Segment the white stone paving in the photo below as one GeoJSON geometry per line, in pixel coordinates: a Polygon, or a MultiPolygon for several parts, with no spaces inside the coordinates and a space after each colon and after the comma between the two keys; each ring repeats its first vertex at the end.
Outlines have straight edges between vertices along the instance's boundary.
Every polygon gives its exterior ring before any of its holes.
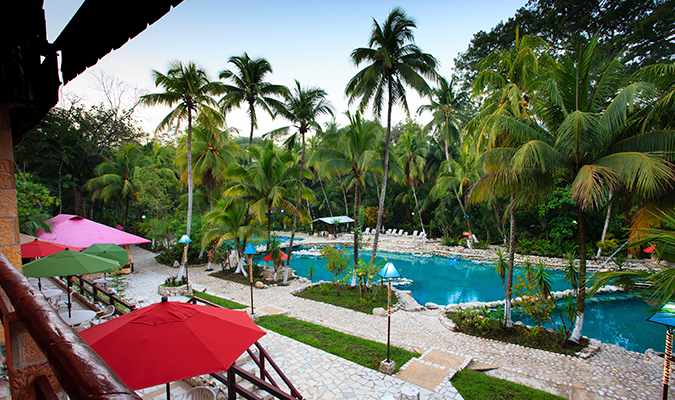
{"type": "MultiPolygon", "coordinates": [[[[488,374],[569,398],[604,399],[651,399],[660,397],[662,364],[614,345],[603,344],[599,353],[587,360],[479,338],[451,331],[441,322],[442,314],[436,310],[427,310],[419,312],[398,311],[392,314],[392,344],[422,353],[431,348],[437,348],[450,353],[465,356],[480,363],[499,367],[488,374]]],[[[282,369],[290,372],[291,379],[308,398],[347,398],[344,393],[352,393],[357,398],[376,398],[390,388],[398,388],[396,379],[359,366],[270,332],[265,339],[264,345],[275,349],[272,358],[283,358],[282,369]],[[355,373],[360,377],[355,381],[351,378],[355,373]],[[353,387],[346,382],[359,382],[353,387]],[[319,389],[323,384],[326,390],[319,389]]],[[[288,310],[291,315],[350,334],[382,342],[386,341],[386,319],[292,296],[289,292],[303,285],[293,280],[289,286],[256,289],[254,295],[256,308],[272,306],[288,310]]],[[[129,279],[128,297],[144,297],[149,300],[139,305],[160,301],[157,288],[167,276],[176,275],[178,270],[155,263],[153,253],[131,246],[136,270],[129,279]]],[[[190,282],[205,287],[208,293],[228,298],[243,304],[250,302],[250,290],[248,286],[210,277],[203,266],[190,268],[190,282]]],[[[461,398],[454,389],[434,395],[421,388],[422,398],[461,398]]],[[[185,298],[171,298],[172,301],[185,301],[185,298]]]]}

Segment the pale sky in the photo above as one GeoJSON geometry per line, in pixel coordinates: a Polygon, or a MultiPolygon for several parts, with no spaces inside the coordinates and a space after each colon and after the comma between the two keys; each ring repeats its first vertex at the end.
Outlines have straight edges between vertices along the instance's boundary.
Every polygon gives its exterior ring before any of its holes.
{"type": "MultiPolygon", "coordinates": [[[[95,90],[94,70],[103,71],[147,92],[162,91],[155,87],[151,74],[153,69],[166,73],[170,61],[194,62],[205,68],[210,78],[215,80],[221,70],[233,68],[227,61],[230,57],[247,52],[252,58],[265,57],[273,67],[273,73],[266,76],[266,81],[291,87],[296,79],[304,86],[317,86],[324,89],[334,107],[338,123],[345,126],[347,119],[342,113],[357,106],[348,107],[348,100],[344,93],[346,84],[360,70],[350,62],[350,54],[356,47],[367,47],[374,18],[381,24],[393,7],[400,6],[415,21],[417,28],[414,32],[416,43],[422,50],[435,56],[440,63],[439,74],[451,78],[454,57],[466,50],[474,33],[483,30],[488,31],[498,23],[512,17],[517,9],[525,5],[526,0],[481,0],[465,1],[451,0],[390,2],[381,0],[361,1],[294,1],[252,0],[235,2],[222,0],[184,0],[181,4],[121,48],[108,54],[96,64],[61,89],[61,96],[71,93],[83,98],[87,104],[102,102],[102,95],[95,90]]],[[[48,38],[52,43],[80,5],[83,0],[45,0],[48,38]]],[[[159,107],[143,107],[135,115],[143,129],[151,133],[169,110],[159,107]]],[[[227,126],[238,128],[243,136],[248,136],[250,123],[244,110],[236,110],[227,115],[227,126]]],[[[255,136],[289,124],[280,117],[273,121],[259,109],[259,127],[255,136]]],[[[411,115],[426,101],[419,98],[413,90],[407,90],[411,115]]],[[[399,106],[393,115],[393,123],[405,119],[403,109],[399,106]]],[[[424,114],[416,119],[424,124],[430,120],[430,114],[424,114]]],[[[372,119],[372,112],[368,111],[366,116],[372,119]]],[[[330,118],[322,118],[320,122],[327,122],[330,118]]]]}

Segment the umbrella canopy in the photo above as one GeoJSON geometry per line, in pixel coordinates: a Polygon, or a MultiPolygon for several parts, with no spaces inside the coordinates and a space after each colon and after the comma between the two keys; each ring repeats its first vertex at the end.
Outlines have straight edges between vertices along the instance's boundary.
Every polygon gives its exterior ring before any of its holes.
{"type": "Polygon", "coordinates": [[[651,253],[655,252],[655,248],[654,246],[650,246],[646,248],[643,251],[647,253],[651,253]]]}
{"type": "MultiPolygon", "coordinates": [[[[287,254],[279,250],[280,255],[280,259],[285,262],[288,258],[287,254]]],[[[267,254],[263,259],[265,261],[274,261],[271,254],[267,254]]]]}
{"type": "Polygon", "coordinates": [[[25,276],[38,278],[59,276],[78,275],[112,271],[119,267],[119,263],[115,261],[105,258],[68,250],[64,250],[23,265],[23,272],[25,276]]]}
{"type": "Polygon", "coordinates": [[[121,247],[111,243],[105,244],[94,244],[85,249],[80,252],[109,259],[118,262],[121,267],[129,263],[128,253],[125,249],[121,247]]]}
{"type": "Polygon", "coordinates": [[[96,243],[113,243],[119,246],[146,243],[150,243],[150,240],[98,223],[76,215],[60,214],[46,221],[51,226],[51,233],[46,233],[41,230],[38,234],[38,238],[52,241],[58,243],[81,248],[86,248],[96,243]]]}
{"type": "Polygon", "coordinates": [[[52,242],[40,240],[36,239],[30,242],[21,245],[21,258],[28,258],[45,257],[62,251],[68,249],[75,251],[80,251],[82,248],[76,248],[52,242]]]}
{"type": "Polygon", "coordinates": [[[264,331],[254,324],[245,311],[236,311],[222,308],[167,301],[165,297],[160,302],[129,313],[81,332],[82,337],[120,376],[128,386],[134,390],[204,374],[227,370],[242,353],[264,335],[264,331]]]}

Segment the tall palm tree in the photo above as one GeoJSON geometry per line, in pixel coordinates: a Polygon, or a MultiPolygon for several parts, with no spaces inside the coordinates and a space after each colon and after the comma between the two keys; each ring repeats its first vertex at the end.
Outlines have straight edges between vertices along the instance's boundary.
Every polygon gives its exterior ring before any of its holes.
{"type": "Polygon", "coordinates": [[[264,81],[265,75],[272,72],[272,68],[269,62],[264,58],[252,59],[245,53],[241,56],[231,56],[228,62],[235,66],[235,71],[227,70],[220,71],[219,79],[229,79],[234,83],[224,85],[225,96],[219,101],[226,113],[236,107],[240,107],[245,103],[248,107],[248,113],[251,124],[249,142],[250,147],[253,143],[253,134],[257,124],[256,107],[262,108],[274,117],[273,108],[280,106],[280,102],[275,97],[282,96],[288,91],[285,86],[272,84],[264,81]]]}
{"type": "Polygon", "coordinates": [[[513,171],[517,173],[533,169],[540,170],[551,186],[557,179],[570,186],[570,196],[577,206],[577,216],[580,260],[579,265],[579,286],[577,300],[577,316],[570,340],[579,342],[583,325],[586,294],[586,212],[602,207],[608,200],[611,191],[623,186],[638,195],[652,195],[663,191],[675,176],[663,153],[673,150],[673,131],[652,132],[646,137],[631,129],[626,129],[627,115],[632,109],[634,95],[644,87],[638,82],[625,86],[621,85],[621,64],[618,57],[604,62],[595,39],[588,42],[579,41],[572,50],[565,53],[553,75],[553,86],[537,113],[542,123],[522,118],[512,117],[499,118],[498,123],[511,138],[512,149],[505,146],[504,152],[512,152],[513,171]]]}
{"type": "Polygon", "coordinates": [[[292,250],[296,230],[301,198],[301,189],[304,185],[305,162],[306,150],[306,135],[311,128],[320,129],[320,126],[316,120],[323,115],[329,115],[333,116],[333,109],[330,103],[327,99],[327,93],[322,89],[315,87],[303,88],[299,81],[295,80],[296,85],[292,92],[288,92],[284,94],[285,102],[280,104],[277,109],[277,113],[284,117],[292,123],[297,132],[288,139],[288,145],[292,148],[297,139],[297,134],[300,134],[302,145],[302,150],[300,164],[300,184],[297,191],[296,204],[293,220],[292,231],[287,252],[288,252],[288,263],[290,264],[292,250]]]}
{"type": "Polygon", "coordinates": [[[436,60],[432,55],[425,53],[415,44],[412,29],[416,27],[414,21],[408,17],[402,9],[395,7],[381,25],[374,19],[368,48],[356,48],[350,56],[356,67],[366,62],[368,65],[357,73],[349,82],[346,89],[350,104],[358,99],[362,111],[372,102],[374,115],[378,120],[385,105],[387,112],[387,127],[385,138],[383,180],[380,195],[378,218],[374,239],[371,265],[374,264],[382,222],[388,175],[391,128],[391,113],[393,105],[399,102],[404,106],[405,111],[409,114],[406,98],[405,85],[409,86],[421,94],[427,94],[430,90],[424,78],[437,79],[436,60]]]}
{"type": "Polygon", "coordinates": [[[461,126],[467,122],[467,118],[464,112],[469,100],[467,92],[456,92],[453,86],[453,82],[448,83],[446,79],[442,77],[439,80],[439,87],[431,89],[429,96],[430,103],[420,106],[417,111],[418,115],[426,111],[431,112],[433,116],[426,129],[434,129],[443,145],[446,161],[450,161],[450,147],[459,141],[461,126]]]}
{"type": "MultiPolygon", "coordinates": [[[[382,158],[379,150],[382,131],[381,125],[372,121],[367,121],[362,118],[358,110],[353,116],[350,112],[346,113],[351,124],[340,130],[324,134],[323,146],[315,151],[308,163],[315,166],[322,175],[329,177],[348,176],[350,180],[348,186],[354,188],[354,220],[358,221],[358,211],[360,204],[361,187],[365,187],[365,176],[382,158]]],[[[354,240],[354,272],[358,265],[358,236],[355,231],[354,240]]]]}
{"type": "MultiPolygon", "coordinates": [[[[161,105],[172,107],[176,106],[160,123],[155,131],[159,132],[170,127],[175,123],[175,129],[178,130],[182,121],[187,120],[187,143],[186,147],[188,179],[188,205],[186,235],[190,236],[192,217],[193,188],[192,147],[192,134],[193,118],[197,118],[205,127],[210,128],[220,125],[223,121],[223,115],[216,110],[216,102],[211,96],[222,93],[222,84],[210,81],[205,71],[192,62],[185,64],[175,61],[170,64],[167,74],[163,74],[157,70],[153,70],[156,86],[164,88],[164,92],[148,94],[141,97],[141,101],[148,106],[161,105]]],[[[188,243],[186,243],[182,263],[186,264],[188,243]]]]}
{"type": "MultiPolygon", "coordinates": [[[[210,210],[214,207],[216,187],[222,184],[223,172],[227,166],[236,162],[236,156],[242,153],[241,149],[231,140],[229,134],[237,129],[229,128],[223,130],[216,128],[206,128],[200,125],[196,125],[193,130],[192,147],[192,155],[195,159],[193,169],[195,185],[203,184],[207,189],[210,195],[210,210]]],[[[187,162],[187,140],[184,136],[179,142],[175,162],[182,172],[181,179],[186,182],[188,173],[187,162]]]]}
{"type": "Polygon", "coordinates": [[[99,164],[96,168],[95,171],[98,176],[86,182],[84,189],[93,191],[92,199],[99,199],[108,204],[119,199],[123,201],[125,210],[122,224],[126,228],[129,208],[129,204],[131,199],[139,200],[139,192],[137,176],[140,169],[149,164],[149,160],[144,157],[141,147],[136,143],[129,143],[118,150],[110,161],[99,164]]]}
{"type": "Polygon", "coordinates": [[[511,154],[502,151],[504,146],[513,146],[513,137],[506,134],[499,122],[503,118],[515,117],[530,121],[533,106],[529,104],[536,100],[535,88],[543,86],[543,81],[548,71],[553,68],[553,62],[544,51],[549,46],[542,38],[528,35],[521,37],[517,29],[515,42],[512,48],[493,52],[480,62],[480,73],[472,85],[474,95],[486,95],[481,111],[467,124],[467,129],[481,148],[486,138],[488,151],[480,156],[480,163],[485,173],[471,189],[470,204],[485,201],[494,202],[496,197],[506,197],[511,199],[507,211],[509,218],[509,239],[508,274],[506,286],[505,317],[507,327],[512,327],[511,302],[511,292],[514,272],[516,223],[515,210],[536,199],[540,183],[544,183],[543,176],[532,171],[514,173],[510,158],[511,154]]]}
{"type": "MultiPolygon", "coordinates": [[[[250,214],[260,223],[267,225],[267,234],[268,238],[267,249],[269,251],[272,216],[273,209],[278,208],[290,213],[295,210],[293,195],[300,186],[303,199],[314,200],[313,195],[310,191],[302,186],[298,176],[298,168],[295,157],[289,152],[276,149],[272,141],[268,141],[263,148],[253,146],[247,149],[253,162],[246,166],[235,165],[227,168],[225,175],[231,179],[225,187],[224,195],[235,201],[245,202],[248,206],[250,214]]],[[[309,221],[309,216],[306,210],[301,208],[300,215],[304,221],[309,221]]]]}
{"type": "Polygon", "coordinates": [[[403,170],[407,185],[412,189],[414,199],[417,213],[423,234],[425,230],[416,191],[416,182],[424,183],[425,177],[426,158],[429,150],[428,142],[422,134],[407,130],[399,139],[395,147],[394,153],[396,154],[398,163],[403,170]]]}

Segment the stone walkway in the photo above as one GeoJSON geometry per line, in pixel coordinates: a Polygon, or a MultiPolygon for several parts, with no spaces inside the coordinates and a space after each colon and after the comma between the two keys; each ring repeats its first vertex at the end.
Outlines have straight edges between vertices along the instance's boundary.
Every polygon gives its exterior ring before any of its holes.
{"type": "MultiPolygon", "coordinates": [[[[662,390],[661,384],[662,364],[645,358],[642,354],[628,351],[616,345],[603,344],[599,353],[586,360],[484,339],[450,331],[442,322],[444,316],[436,310],[425,310],[420,312],[396,311],[392,316],[392,344],[426,354],[435,349],[482,364],[498,367],[487,374],[573,399],[651,399],[660,397],[662,390]]],[[[382,342],[386,340],[387,319],[293,296],[290,292],[303,286],[297,280],[285,287],[273,287],[255,290],[254,294],[256,309],[271,306],[285,310],[289,315],[353,335],[382,342]]],[[[334,396],[311,389],[319,382],[338,385],[346,383],[360,367],[314,349],[318,354],[315,358],[300,358],[316,360],[317,364],[309,363],[303,368],[290,361],[294,356],[288,354],[281,365],[284,370],[292,371],[291,377],[302,393],[308,393],[308,398],[341,398],[338,393],[345,393],[344,389],[336,390],[334,396]],[[316,372],[317,365],[326,365],[320,360],[331,360],[329,365],[342,361],[332,379],[316,372]]],[[[148,303],[160,301],[156,287],[163,282],[165,277],[177,274],[178,270],[155,263],[152,253],[132,246],[132,255],[136,264],[136,271],[129,279],[128,297],[148,297],[148,303]]],[[[206,288],[206,292],[245,304],[250,301],[250,290],[248,286],[210,277],[203,266],[189,269],[192,284],[206,288]]],[[[394,382],[395,378],[387,377],[375,371],[366,370],[376,378],[373,382],[394,382]]],[[[290,354],[297,354],[294,349],[310,350],[293,340],[288,347],[290,354]]],[[[264,338],[272,342],[290,340],[271,333],[264,338]]],[[[461,398],[453,391],[441,394],[437,387],[433,390],[447,398],[461,398]]],[[[434,364],[423,359],[418,361],[419,365],[434,364]]],[[[407,365],[397,378],[405,378],[407,365]]],[[[431,396],[427,389],[421,388],[423,396],[431,396]]],[[[271,343],[263,341],[264,345],[272,347],[271,343]]],[[[183,297],[170,300],[185,301],[183,297]]]]}

